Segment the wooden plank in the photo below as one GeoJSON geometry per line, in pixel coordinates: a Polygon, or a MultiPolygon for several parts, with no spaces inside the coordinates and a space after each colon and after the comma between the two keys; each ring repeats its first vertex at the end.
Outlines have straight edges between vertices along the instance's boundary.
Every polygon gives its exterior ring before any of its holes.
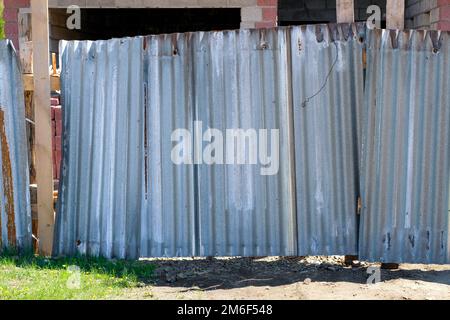
{"type": "MultiPolygon", "coordinates": [[[[23,74],[23,80],[24,90],[27,91],[34,91],[34,78],[33,74],[23,74]]],[[[60,83],[60,76],[56,74],[57,75],[51,75],[50,77],[50,81],[51,91],[60,91],[61,88],[60,83]]]]}
{"type": "Polygon", "coordinates": [[[353,23],[354,21],[354,1],[352,0],[337,0],[336,7],[337,24],[338,23],[353,23]]]}
{"type": "Polygon", "coordinates": [[[389,29],[395,29],[402,30],[404,29],[405,17],[405,1],[403,0],[387,0],[386,15],[386,28],[389,29]]]}
{"type": "Polygon", "coordinates": [[[50,99],[49,50],[48,0],[32,0],[31,5],[32,12],[33,48],[34,88],[36,147],[36,176],[37,180],[38,224],[39,254],[47,256],[52,254],[53,231],[54,225],[53,190],[52,138],[50,99]]]}
{"type": "Polygon", "coordinates": [[[33,73],[33,58],[32,53],[33,49],[32,44],[32,30],[31,13],[29,9],[20,9],[18,14],[19,42],[19,47],[20,57],[22,68],[22,73],[33,73]]]}

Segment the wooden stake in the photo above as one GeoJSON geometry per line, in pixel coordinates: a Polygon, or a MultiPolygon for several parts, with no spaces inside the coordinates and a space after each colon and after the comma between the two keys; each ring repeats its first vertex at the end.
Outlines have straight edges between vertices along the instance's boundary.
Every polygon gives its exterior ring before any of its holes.
{"type": "Polygon", "coordinates": [[[405,1],[403,0],[387,0],[386,17],[386,28],[389,29],[395,29],[402,30],[404,29],[405,15],[405,1]]]}
{"type": "Polygon", "coordinates": [[[49,32],[48,9],[48,0],[31,0],[32,18],[32,25],[34,82],[35,120],[36,144],[36,175],[38,188],[37,192],[38,212],[38,225],[39,251],[41,255],[51,255],[52,251],[54,219],[53,198],[53,176],[52,153],[52,140],[50,98],[49,53],[49,32]]]}
{"type": "Polygon", "coordinates": [[[20,57],[22,68],[22,72],[25,74],[33,74],[32,43],[32,39],[31,12],[28,8],[23,10],[23,8],[19,10],[18,16],[19,36],[19,47],[20,57]]]}
{"type": "Polygon", "coordinates": [[[337,0],[336,6],[337,14],[337,23],[353,23],[354,21],[354,1],[352,0],[337,0]]]}

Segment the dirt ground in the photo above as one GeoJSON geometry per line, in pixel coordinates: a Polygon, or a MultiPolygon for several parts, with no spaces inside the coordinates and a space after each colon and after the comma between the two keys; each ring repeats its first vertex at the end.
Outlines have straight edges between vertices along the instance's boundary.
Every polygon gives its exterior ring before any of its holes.
{"type": "Polygon", "coordinates": [[[174,259],[153,259],[145,261],[157,265],[156,278],[138,288],[129,290],[119,299],[222,299],[226,300],[265,299],[333,299],[399,299],[403,300],[418,299],[432,300],[437,299],[450,300],[450,265],[421,265],[401,264],[397,270],[380,270],[380,282],[376,284],[366,284],[370,276],[367,272],[369,267],[379,267],[379,265],[355,261],[352,266],[346,266],[342,256],[332,257],[300,257],[290,258],[274,257],[254,258],[174,259]]]}

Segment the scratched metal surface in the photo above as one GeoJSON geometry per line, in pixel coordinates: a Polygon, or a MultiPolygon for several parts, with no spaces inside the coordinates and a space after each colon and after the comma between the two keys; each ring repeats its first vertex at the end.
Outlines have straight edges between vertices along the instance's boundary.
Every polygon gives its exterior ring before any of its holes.
{"type": "Polygon", "coordinates": [[[448,262],[449,142],[448,73],[448,33],[439,33],[438,42],[432,33],[409,32],[395,37],[389,32],[369,33],[359,24],[344,24],[162,35],[93,42],[67,42],[62,47],[64,123],[62,180],[55,245],[57,254],[84,253],[109,257],[205,256],[214,255],[326,255],[359,253],[363,259],[383,261],[448,262]],[[172,134],[175,129],[188,129],[192,134],[192,143],[207,129],[279,129],[281,145],[279,173],[273,176],[261,176],[259,165],[176,165],[171,161],[172,134]],[[368,48],[365,93],[362,62],[364,45],[368,48]],[[358,230],[357,197],[362,194],[361,224],[358,230]],[[194,129],[195,121],[203,121],[202,130],[197,133],[194,129]],[[439,50],[433,53],[430,43],[439,44],[439,50]]]}
{"type": "Polygon", "coordinates": [[[83,254],[113,258],[139,258],[141,208],[145,199],[143,190],[144,154],[144,133],[143,84],[144,80],[142,67],[143,55],[143,39],[138,37],[105,41],[61,42],[62,60],[62,72],[61,77],[63,113],[63,157],[61,169],[62,174],[54,243],[54,255],[64,255],[83,254]]]}
{"type": "Polygon", "coordinates": [[[366,114],[364,118],[365,136],[363,141],[362,200],[362,210],[359,255],[361,259],[390,262],[437,263],[450,263],[449,185],[450,163],[450,37],[448,32],[432,31],[398,31],[378,30],[369,32],[367,43],[368,63],[365,102],[366,114]]]}
{"type": "MultiPolygon", "coordinates": [[[[272,160],[272,172],[267,171],[268,175],[262,174],[262,170],[271,166],[262,164],[259,154],[254,165],[246,164],[213,165],[199,164],[196,171],[198,187],[199,251],[200,255],[213,256],[256,256],[279,255],[287,256],[296,255],[296,228],[294,180],[292,109],[289,84],[290,71],[289,58],[289,27],[277,29],[242,30],[213,33],[197,33],[192,36],[194,100],[195,104],[195,119],[203,122],[203,131],[211,128],[220,130],[223,134],[224,143],[229,144],[231,139],[225,135],[228,129],[243,129],[256,144],[258,155],[267,144],[267,154],[272,160]],[[272,135],[279,133],[279,155],[275,153],[276,147],[272,140],[272,135]],[[260,135],[265,133],[259,130],[267,130],[266,143],[260,135]],[[278,166],[273,162],[278,157],[278,166]]],[[[248,151],[245,156],[250,160],[248,151]]],[[[225,154],[223,161],[228,161],[225,154]]]]}
{"type": "Polygon", "coordinates": [[[29,175],[25,121],[25,112],[23,88],[21,72],[18,58],[12,44],[9,40],[1,40],[0,45],[0,135],[1,145],[0,162],[1,166],[0,179],[0,248],[13,247],[21,249],[30,249],[32,245],[31,215],[29,187],[29,175]]]}
{"type": "Polygon", "coordinates": [[[360,132],[359,123],[363,102],[363,67],[362,56],[365,32],[364,24],[343,24],[339,25],[314,25],[293,27],[291,38],[293,104],[294,111],[296,190],[298,241],[298,255],[349,255],[357,253],[357,199],[359,192],[359,175],[358,156],[360,132]]]}

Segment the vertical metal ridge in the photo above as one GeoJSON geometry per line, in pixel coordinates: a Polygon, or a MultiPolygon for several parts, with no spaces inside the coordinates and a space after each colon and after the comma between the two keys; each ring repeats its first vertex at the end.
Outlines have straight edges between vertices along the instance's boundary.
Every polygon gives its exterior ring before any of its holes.
{"type": "Polygon", "coordinates": [[[142,120],[143,104],[143,74],[142,69],[143,37],[98,41],[70,42],[62,44],[62,84],[64,111],[63,154],[61,195],[59,199],[55,239],[55,255],[71,255],[75,253],[118,258],[136,258],[140,256],[139,249],[142,182],[143,178],[143,143],[144,125],[142,120]]]}
{"type": "Polygon", "coordinates": [[[369,69],[368,73],[365,111],[368,123],[365,135],[363,183],[364,192],[360,239],[360,258],[374,261],[424,263],[448,263],[448,227],[449,223],[448,202],[450,166],[450,126],[449,93],[446,89],[450,83],[448,72],[441,72],[449,69],[450,44],[448,40],[448,33],[421,31],[392,32],[392,31],[369,31],[368,60],[369,69]]]}
{"type": "Polygon", "coordinates": [[[293,27],[291,45],[293,65],[294,119],[295,134],[298,234],[298,255],[314,255],[355,254],[357,249],[356,232],[356,205],[359,186],[357,181],[358,171],[358,141],[357,116],[362,105],[363,86],[362,77],[362,42],[359,38],[364,36],[364,31],[360,25],[322,25],[293,27]]]}
{"type": "Polygon", "coordinates": [[[1,166],[0,179],[0,250],[9,247],[13,247],[23,250],[30,250],[32,246],[31,213],[29,187],[29,173],[25,124],[25,111],[21,71],[18,58],[11,41],[7,40],[0,40],[0,110],[1,116],[0,127],[1,143],[0,162],[1,166]]]}

